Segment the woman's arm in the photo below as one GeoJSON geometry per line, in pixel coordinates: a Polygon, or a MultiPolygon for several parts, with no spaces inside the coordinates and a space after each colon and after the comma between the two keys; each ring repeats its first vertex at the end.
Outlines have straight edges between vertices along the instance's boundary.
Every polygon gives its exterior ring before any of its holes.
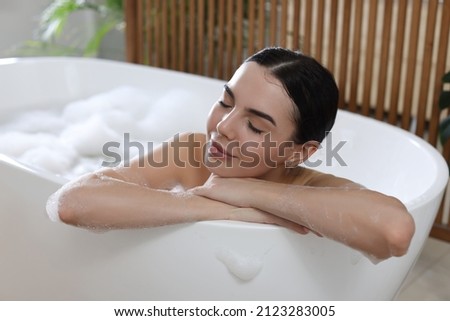
{"type": "Polygon", "coordinates": [[[86,175],[64,187],[54,196],[57,197],[59,218],[65,223],[77,226],[95,229],[107,229],[152,227],[210,219],[225,219],[228,211],[232,211],[235,207],[224,203],[185,193],[181,191],[175,191],[153,188],[126,181],[119,177],[114,177],[115,172],[106,171],[86,175]],[[215,217],[210,217],[213,212],[215,217]]]}
{"type": "Polygon", "coordinates": [[[248,208],[242,208],[172,188],[179,185],[187,188],[204,183],[210,172],[198,168],[196,158],[202,157],[202,146],[203,135],[197,135],[185,134],[178,137],[175,144],[171,144],[174,140],[162,145],[151,153],[140,159],[134,159],[128,167],[106,168],[94,173],[88,174],[63,186],[59,191],[50,197],[48,209],[54,213],[48,213],[52,218],[57,216],[65,223],[77,226],[95,229],[140,228],[207,220],[238,220],[282,225],[296,230],[301,233],[307,233],[304,229],[291,222],[256,209],[248,208]],[[147,163],[151,158],[152,164],[162,164],[159,166],[151,166],[147,163]]]}
{"type": "Polygon", "coordinates": [[[264,211],[304,226],[317,233],[352,247],[378,259],[384,259],[394,256],[405,255],[414,232],[414,221],[402,203],[396,199],[364,188],[347,180],[323,174],[315,181],[311,181],[310,186],[306,186],[276,183],[255,179],[221,178],[214,175],[204,186],[194,189],[193,193],[224,202],[235,206],[250,207],[264,211]]]}
{"type": "Polygon", "coordinates": [[[58,213],[61,221],[73,225],[93,229],[102,229],[143,228],[209,220],[235,220],[280,225],[304,234],[308,232],[304,228],[282,218],[267,213],[258,209],[238,207],[218,201],[195,195],[189,192],[156,189],[125,181],[119,177],[115,178],[115,172],[87,174],[78,180],[65,186],[55,195],[59,204],[58,213]]]}

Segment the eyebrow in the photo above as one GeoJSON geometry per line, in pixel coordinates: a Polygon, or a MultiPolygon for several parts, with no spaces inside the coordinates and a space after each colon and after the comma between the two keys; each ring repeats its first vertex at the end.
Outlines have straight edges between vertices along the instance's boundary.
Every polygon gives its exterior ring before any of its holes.
{"type": "Polygon", "coordinates": [[[276,123],[274,119],[269,115],[265,113],[255,109],[251,108],[246,108],[246,111],[262,118],[267,120],[273,124],[275,127],[276,125],[276,123]]]}
{"type": "Polygon", "coordinates": [[[224,86],[224,88],[225,90],[230,97],[234,100],[235,96],[234,98],[234,94],[230,88],[226,83],[224,86]]]}
{"type": "MultiPolygon", "coordinates": [[[[257,116],[267,120],[273,124],[275,127],[276,125],[276,123],[274,119],[269,115],[265,113],[255,109],[251,108],[246,108],[246,111],[257,116]]],[[[233,100],[235,99],[234,94],[231,89],[226,83],[224,86],[224,88],[226,92],[233,100]]]]}

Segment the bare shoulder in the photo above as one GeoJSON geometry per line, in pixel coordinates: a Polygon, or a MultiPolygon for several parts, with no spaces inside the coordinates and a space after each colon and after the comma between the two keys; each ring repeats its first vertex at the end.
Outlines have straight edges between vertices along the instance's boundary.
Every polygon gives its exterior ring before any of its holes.
{"type": "Polygon", "coordinates": [[[176,135],[170,140],[168,145],[170,162],[173,172],[177,174],[177,182],[185,188],[189,188],[203,184],[206,181],[210,174],[209,170],[204,165],[204,153],[207,142],[207,136],[203,133],[186,132],[176,135]]]}
{"type": "Polygon", "coordinates": [[[105,174],[119,178],[129,182],[161,189],[169,189],[175,186],[180,185],[187,188],[201,184],[206,180],[209,174],[208,170],[203,164],[203,152],[207,139],[205,134],[199,133],[182,133],[176,135],[157,146],[142,157],[138,157],[132,160],[129,166],[122,166],[105,171],[105,174]]]}
{"type": "Polygon", "coordinates": [[[294,183],[299,185],[315,187],[334,187],[357,188],[364,188],[363,186],[357,183],[345,178],[322,172],[308,168],[302,167],[300,173],[295,180],[294,183]]]}
{"type": "Polygon", "coordinates": [[[206,144],[207,139],[206,134],[202,133],[192,132],[185,132],[176,135],[169,141],[175,141],[177,140],[183,142],[187,142],[193,145],[191,146],[193,147],[198,147],[199,143],[202,145],[206,144]]]}

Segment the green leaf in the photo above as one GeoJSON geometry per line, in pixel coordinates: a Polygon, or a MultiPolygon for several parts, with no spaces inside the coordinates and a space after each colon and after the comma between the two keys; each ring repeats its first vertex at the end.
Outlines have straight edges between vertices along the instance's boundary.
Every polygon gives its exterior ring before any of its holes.
{"type": "Polygon", "coordinates": [[[112,10],[119,12],[122,12],[123,10],[123,0],[106,0],[105,3],[106,7],[107,7],[112,10]]]}
{"type": "Polygon", "coordinates": [[[446,108],[450,107],[450,91],[442,91],[439,97],[439,101],[438,104],[440,109],[442,110],[446,108]]]}
{"type": "Polygon", "coordinates": [[[73,12],[77,10],[78,6],[76,0],[58,0],[51,3],[44,11],[41,16],[41,22],[42,34],[41,38],[45,41],[48,41],[51,37],[55,36],[56,37],[60,35],[66,23],[68,16],[73,12]]]}
{"type": "Polygon", "coordinates": [[[450,137],[450,116],[447,116],[440,124],[439,126],[440,140],[443,146],[446,142],[450,137]]]}
{"type": "Polygon", "coordinates": [[[97,31],[86,46],[84,51],[84,55],[87,56],[93,56],[97,53],[101,43],[106,34],[112,30],[117,25],[117,21],[113,20],[109,20],[107,21],[102,23],[97,31]]]}
{"type": "Polygon", "coordinates": [[[98,5],[93,4],[88,2],[84,0],[55,0],[45,9],[41,15],[40,19],[41,29],[41,39],[45,41],[49,40],[53,37],[57,37],[61,35],[61,33],[65,26],[69,16],[73,13],[85,9],[98,10],[98,5]]]}
{"type": "Polygon", "coordinates": [[[442,78],[442,82],[445,83],[450,83],[450,72],[447,72],[442,78]]]}

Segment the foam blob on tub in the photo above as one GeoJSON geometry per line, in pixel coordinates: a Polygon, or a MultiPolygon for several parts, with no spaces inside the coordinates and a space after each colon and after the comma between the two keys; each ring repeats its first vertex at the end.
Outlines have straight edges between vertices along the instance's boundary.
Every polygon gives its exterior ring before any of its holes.
{"type": "Polygon", "coordinates": [[[249,281],[255,278],[259,274],[263,267],[263,257],[243,255],[236,252],[230,249],[223,247],[217,250],[216,255],[217,259],[223,263],[231,274],[243,281],[249,281]]]}

